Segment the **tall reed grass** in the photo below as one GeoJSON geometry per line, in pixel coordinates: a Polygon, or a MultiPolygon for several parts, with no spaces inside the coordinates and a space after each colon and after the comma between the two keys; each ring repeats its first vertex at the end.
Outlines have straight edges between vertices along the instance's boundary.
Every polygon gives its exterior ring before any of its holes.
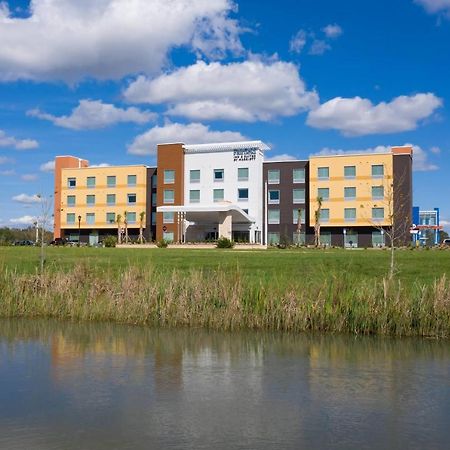
{"type": "Polygon", "coordinates": [[[204,272],[198,268],[188,272],[175,270],[170,274],[158,271],[157,267],[129,267],[119,275],[108,270],[100,271],[79,263],[73,270],[30,275],[4,269],[0,275],[0,317],[48,317],[81,321],[116,321],[122,323],[177,327],[205,327],[224,330],[255,329],[389,335],[412,336],[450,337],[450,283],[444,276],[427,285],[416,284],[410,285],[384,279],[376,281],[355,281],[351,275],[326,275],[320,279],[298,279],[276,284],[251,281],[237,272],[204,272]]]}

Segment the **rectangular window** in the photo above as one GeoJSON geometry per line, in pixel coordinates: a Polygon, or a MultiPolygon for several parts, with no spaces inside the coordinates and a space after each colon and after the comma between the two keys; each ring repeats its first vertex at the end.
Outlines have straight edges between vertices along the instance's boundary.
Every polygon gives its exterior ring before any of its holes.
{"type": "Polygon", "coordinates": [[[268,212],[268,223],[271,224],[279,224],[280,222],[280,210],[278,209],[269,209],[268,212]]]}
{"type": "Polygon", "coordinates": [[[320,222],[322,223],[329,222],[330,217],[329,216],[329,209],[325,208],[326,209],[321,209],[320,216],[320,222]]]}
{"type": "Polygon", "coordinates": [[[318,192],[317,194],[318,198],[320,198],[324,201],[330,200],[329,199],[329,188],[318,188],[318,192]]]}
{"type": "Polygon", "coordinates": [[[152,193],[151,202],[154,207],[157,203],[157,196],[156,192],[154,192],[152,193]]]}
{"type": "Polygon", "coordinates": [[[269,170],[268,171],[268,184],[279,184],[280,180],[280,171],[276,169],[271,169],[269,170]]]}
{"type": "Polygon", "coordinates": [[[300,168],[298,169],[293,169],[293,183],[304,183],[305,181],[305,170],[304,168],[300,168]]]}
{"type": "Polygon", "coordinates": [[[128,187],[132,187],[136,186],[137,182],[137,176],[135,175],[128,175],[127,178],[127,183],[128,187]]]}
{"type": "Polygon", "coordinates": [[[295,231],[294,233],[293,231],[293,244],[298,245],[305,245],[306,241],[306,234],[303,232],[299,232],[295,231]]]}
{"type": "Polygon", "coordinates": [[[354,232],[351,232],[347,231],[347,232],[344,236],[344,247],[347,248],[357,248],[358,246],[358,233],[353,231],[354,232]]]}
{"type": "Polygon", "coordinates": [[[374,208],[372,208],[372,220],[383,220],[384,218],[384,208],[380,208],[376,207],[374,208]]]}
{"type": "Polygon", "coordinates": [[[344,187],[344,199],[347,200],[355,200],[356,198],[356,187],[344,187]]]}
{"type": "Polygon", "coordinates": [[[189,193],[189,199],[190,203],[199,203],[200,201],[200,190],[190,190],[189,193]]]}
{"type": "Polygon", "coordinates": [[[344,177],[348,179],[352,179],[356,177],[356,166],[344,166],[344,177]]]}
{"type": "Polygon", "coordinates": [[[305,203],[305,189],[294,189],[293,192],[293,202],[294,204],[301,203],[305,203]]]}
{"type": "Polygon", "coordinates": [[[238,181],[248,181],[249,175],[249,169],[247,168],[238,168],[238,181]]]}
{"type": "Polygon", "coordinates": [[[164,189],[163,196],[163,201],[164,203],[173,204],[174,202],[174,190],[168,189],[164,189]]]}
{"type": "Polygon", "coordinates": [[[345,208],[344,211],[344,217],[345,221],[356,221],[356,208],[345,208]]]}
{"type": "Polygon", "coordinates": [[[75,223],[75,213],[67,213],[66,218],[67,225],[74,225],[75,223]]]}
{"type": "Polygon", "coordinates": [[[320,234],[320,241],[321,245],[328,247],[331,247],[331,232],[329,231],[321,231],[320,234]]]}
{"type": "Polygon", "coordinates": [[[95,204],[95,195],[87,195],[86,198],[86,202],[87,206],[94,206],[95,204]]]}
{"type": "Polygon", "coordinates": [[[96,178],[93,176],[89,176],[91,177],[87,177],[86,182],[87,187],[90,188],[95,188],[96,184],[96,178]]]}
{"type": "Polygon", "coordinates": [[[95,223],[95,213],[87,213],[86,216],[86,223],[89,225],[94,225],[95,223]]]}
{"type": "Polygon", "coordinates": [[[136,204],[137,198],[135,193],[131,193],[127,194],[127,203],[128,205],[132,205],[136,204]]]}
{"type": "Polygon", "coordinates": [[[373,231],[372,234],[372,246],[375,247],[384,247],[385,245],[384,233],[383,233],[380,231],[373,231]]]}
{"type": "Polygon", "coordinates": [[[239,188],[238,191],[238,200],[241,201],[248,201],[248,188],[239,188]]]}
{"type": "Polygon", "coordinates": [[[127,223],[130,224],[135,224],[136,222],[136,212],[128,212],[126,213],[127,223]]]}
{"type": "Polygon", "coordinates": [[[271,204],[279,204],[280,202],[280,191],[278,190],[269,190],[268,193],[268,203],[271,204]]]}
{"type": "Polygon", "coordinates": [[[190,182],[193,183],[199,183],[200,181],[200,170],[190,170],[190,182]]]}
{"type": "Polygon", "coordinates": [[[380,178],[384,176],[384,166],[382,165],[372,165],[372,177],[376,178],[380,178]]]}
{"type": "Polygon", "coordinates": [[[163,212],[163,223],[166,224],[173,224],[174,222],[174,216],[175,216],[174,212],[163,212]]]}
{"type": "Polygon", "coordinates": [[[224,179],[224,170],[222,169],[214,169],[214,181],[223,181],[224,179]]]}
{"type": "Polygon", "coordinates": [[[68,178],[68,188],[75,188],[76,186],[76,178],[68,178]]]}
{"type": "Polygon", "coordinates": [[[280,233],[278,232],[268,232],[268,245],[277,245],[280,241],[280,233]]]}
{"type": "Polygon", "coordinates": [[[107,205],[110,206],[115,206],[116,202],[116,195],[114,194],[107,194],[106,199],[107,197],[107,205]]]}
{"type": "Polygon", "coordinates": [[[170,243],[174,241],[174,232],[163,232],[163,238],[164,240],[169,242],[170,243]]]}
{"type": "Polygon", "coordinates": [[[107,212],[106,215],[106,222],[109,224],[114,224],[116,220],[115,213],[113,212],[107,212]]]}
{"type": "Polygon", "coordinates": [[[293,209],[293,224],[298,224],[300,219],[300,224],[304,224],[305,222],[305,209],[301,208],[295,208],[297,209],[293,209]]]}
{"type": "Polygon", "coordinates": [[[116,176],[107,176],[107,187],[110,188],[115,188],[116,186],[116,176]]]}
{"type": "Polygon", "coordinates": [[[175,170],[166,169],[165,171],[164,169],[164,184],[174,184],[175,182],[175,170]]]}
{"type": "Polygon", "coordinates": [[[157,188],[157,176],[156,174],[152,176],[152,188],[157,188]]]}
{"type": "Polygon", "coordinates": [[[152,226],[155,226],[156,224],[156,212],[152,212],[151,215],[151,222],[152,226]]]}
{"type": "Polygon", "coordinates": [[[372,199],[375,200],[384,199],[384,187],[382,186],[372,186],[372,199]]]}
{"type": "Polygon", "coordinates": [[[328,180],[329,178],[329,167],[318,167],[318,179],[321,180],[328,180]]]}
{"type": "Polygon", "coordinates": [[[76,202],[76,196],[74,195],[68,195],[67,198],[67,206],[69,207],[71,207],[75,206],[76,202]]]}
{"type": "Polygon", "coordinates": [[[224,200],[224,190],[222,189],[214,189],[213,192],[213,201],[216,202],[220,202],[224,200]]]}

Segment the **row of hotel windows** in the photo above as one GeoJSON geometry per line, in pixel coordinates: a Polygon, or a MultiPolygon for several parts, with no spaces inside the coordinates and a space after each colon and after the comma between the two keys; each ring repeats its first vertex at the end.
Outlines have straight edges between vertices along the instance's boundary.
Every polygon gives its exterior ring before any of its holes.
{"type": "MultiPolygon", "coordinates": [[[[384,199],[384,186],[372,186],[371,191],[373,200],[377,200],[384,199]]],[[[356,187],[344,187],[344,200],[355,200],[357,195],[356,187]]],[[[330,188],[318,188],[317,193],[317,197],[318,197],[325,201],[330,199],[330,188]]]]}
{"type": "MultiPolygon", "coordinates": [[[[112,206],[116,205],[116,194],[106,194],[106,203],[108,206],[112,206]]],[[[137,197],[135,193],[127,193],[127,205],[133,205],[137,203],[137,197]]],[[[95,206],[96,202],[96,195],[86,195],[86,206],[95,206]]],[[[76,195],[67,195],[67,207],[76,207],[76,195]]]]}
{"type": "MultiPolygon", "coordinates": [[[[76,213],[67,213],[66,217],[66,221],[67,225],[76,225],[76,213]]],[[[95,225],[96,217],[95,213],[87,213],[85,219],[85,223],[89,225],[95,225]]],[[[126,219],[128,224],[136,224],[136,212],[126,212],[126,219]]],[[[116,214],[113,212],[106,212],[106,223],[110,224],[114,224],[116,221],[116,214]]]]}
{"type": "MultiPolygon", "coordinates": [[[[109,188],[116,188],[116,176],[106,176],[106,186],[109,188]]],[[[91,176],[86,178],[86,188],[96,188],[96,176],[91,176]]],[[[132,187],[136,186],[137,182],[137,175],[127,175],[127,186],[132,187]]],[[[70,177],[67,181],[67,188],[75,188],[77,185],[77,181],[76,177],[70,177]]]]}
{"type": "MultiPolygon", "coordinates": [[[[303,168],[298,168],[296,169],[292,169],[292,183],[304,183],[305,181],[305,169],[303,168]]],[[[278,169],[269,169],[268,172],[267,176],[268,184],[279,184],[280,182],[280,170],[278,169]]]]}
{"type": "MultiPolygon", "coordinates": [[[[280,224],[280,209],[268,209],[268,224],[280,224]]],[[[356,212],[356,208],[344,208],[344,220],[350,222],[356,221],[357,216],[356,212]]],[[[384,220],[384,208],[372,208],[372,221],[379,221],[384,220]]],[[[297,225],[299,218],[300,213],[301,223],[304,223],[304,209],[293,209],[293,223],[297,225]]],[[[329,222],[330,218],[330,214],[329,209],[323,208],[320,213],[320,222],[325,223],[329,222]]]]}
{"type": "MultiPolygon", "coordinates": [[[[164,190],[163,201],[166,204],[174,204],[174,190],[166,189],[164,190]]],[[[239,201],[248,201],[249,197],[249,188],[239,188],[237,191],[237,196],[239,201]]],[[[201,190],[189,190],[189,203],[199,203],[201,190]]],[[[224,189],[213,189],[213,202],[220,202],[224,201],[224,189]]]]}
{"type": "MultiPolygon", "coordinates": [[[[170,169],[166,169],[164,172],[164,184],[175,184],[175,170],[170,169]]],[[[249,168],[237,168],[237,173],[238,181],[248,181],[249,177],[249,168]]],[[[224,169],[213,169],[212,177],[214,181],[219,182],[223,182],[225,177],[224,169]]],[[[190,183],[199,183],[201,178],[201,171],[197,169],[193,169],[195,170],[190,170],[190,174],[189,179],[190,183]]]]}

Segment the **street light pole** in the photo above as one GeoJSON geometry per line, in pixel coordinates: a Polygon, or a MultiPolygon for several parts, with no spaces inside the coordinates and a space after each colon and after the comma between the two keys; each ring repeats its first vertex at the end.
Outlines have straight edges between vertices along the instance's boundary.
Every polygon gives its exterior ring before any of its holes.
{"type": "Polygon", "coordinates": [[[81,215],[78,215],[78,247],[80,247],[80,242],[81,232],[80,228],[81,224],[81,215]]]}

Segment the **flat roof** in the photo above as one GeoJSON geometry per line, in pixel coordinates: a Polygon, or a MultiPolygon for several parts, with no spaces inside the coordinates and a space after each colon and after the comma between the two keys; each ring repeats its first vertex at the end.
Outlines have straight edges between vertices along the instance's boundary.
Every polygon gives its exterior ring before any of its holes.
{"type": "Polygon", "coordinates": [[[235,150],[251,148],[255,148],[261,151],[271,150],[266,144],[259,140],[253,141],[243,141],[233,142],[211,143],[201,144],[183,145],[183,147],[187,153],[206,152],[214,152],[235,150]]]}

